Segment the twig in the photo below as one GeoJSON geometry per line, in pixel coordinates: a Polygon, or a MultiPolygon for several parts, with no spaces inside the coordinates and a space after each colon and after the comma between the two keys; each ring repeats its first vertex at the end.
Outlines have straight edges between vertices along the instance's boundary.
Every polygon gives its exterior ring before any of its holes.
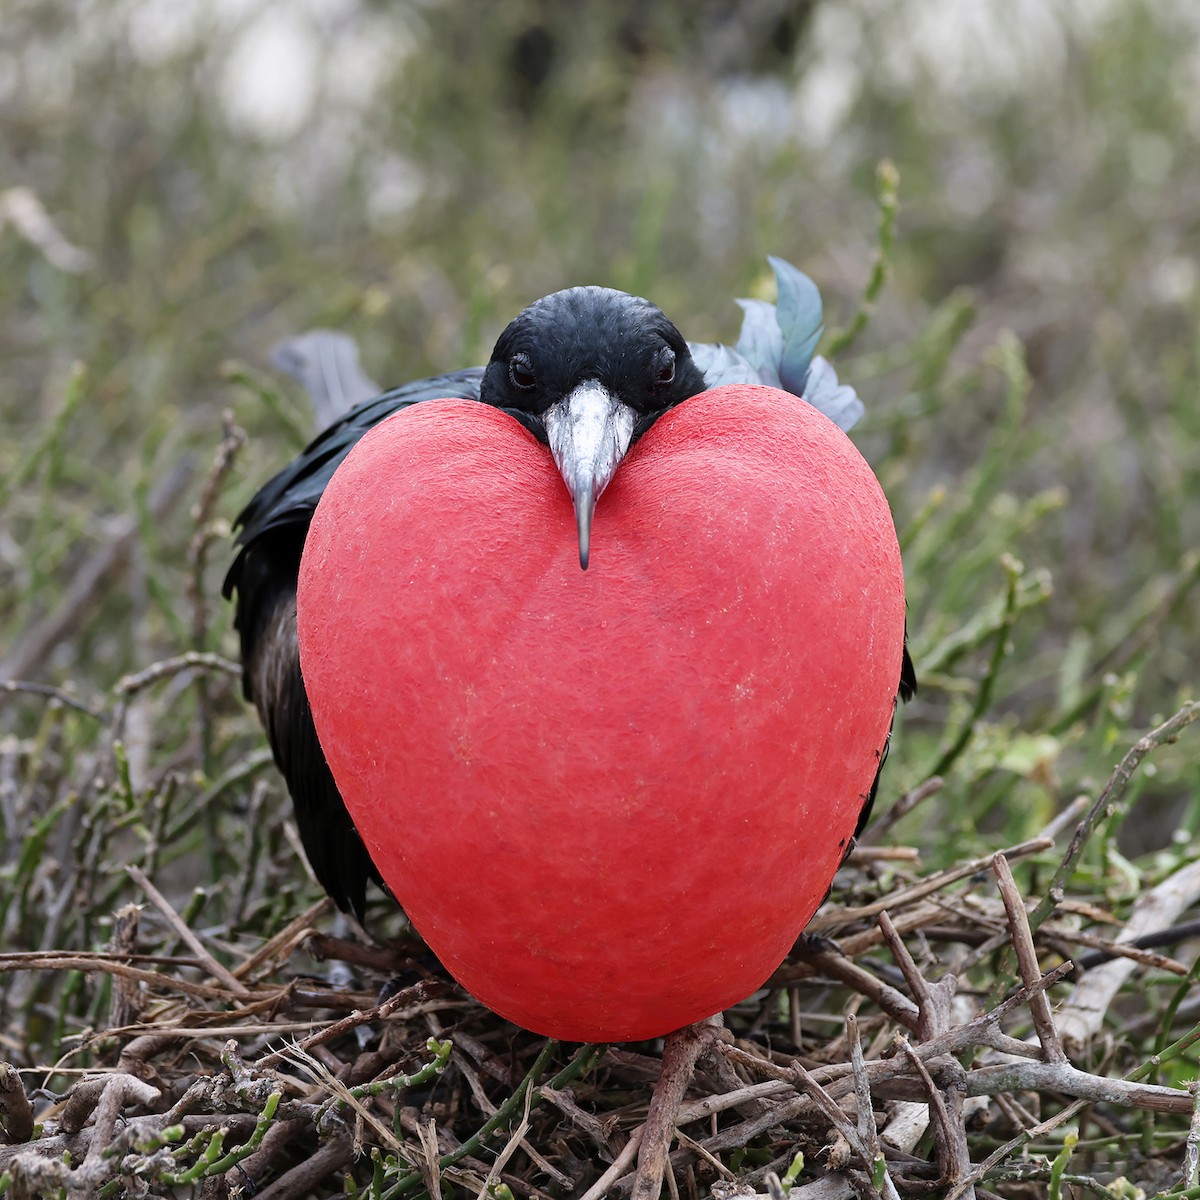
{"type": "Polygon", "coordinates": [[[440,981],[424,981],[396,993],[380,1004],[365,1010],[356,1010],[297,1043],[265,1055],[255,1063],[256,1068],[262,1069],[271,1067],[286,1059],[296,1050],[308,1051],[360,1026],[389,1017],[398,1010],[420,1003],[446,990],[446,985],[440,981]]]}
{"type": "Polygon", "coordinates": [[[992,1095],[1000,1091],[1012,1092],[1029,1091],[1058,1092],[1090,1101],[1166,1113],[1190,1113],[1193,1101],[1185,1090],[1090,1074],[1064,1062],[1047,1063],[1022,1061],[982,1067],[968,1072],[966,1079],[966,1095],[992,1095]]]}
{"type": "MultiPolygon", "coordinates": [[[[745,1083],[729,1059],[716,1050],[717,1042],[733,1042],[732,1034],[721,1028],[714,1037],[713,1042],[702,1051],[696,1066],[712,1084],[715,1093],[727,1096],[742,1092],[745,1083]]],[[[748,1098],[739,1107],[743,1109],[745,1115],[756,1115],[770,1111],[770,1102],[748,1098]]]]}
{"type": "Polygon", "coordinates": [[[1192,1116],[1186,1141],[1183,1177],[1183,1187],[1187,1189],[1200,1185],[1200,1083],[1194,1080],[1189,1085],[1193,1103],[1192,1116]]]}
{"type": "Polygon", "coordinates": [[[916,1000],[917,1015],[909,1027],[919,1031],[923,1040],[928,1040],[943,1031],[940,1021],[936,1022],[937,1027],[933,1027],[932,1015],[930,1011],[931,993],[930,987],[909,953],[885,909],[879,915],[878,924],[916,1000]]]}
{"type": "MultiPolygon", "coordinates": [[[[362,1102],[372,1094],[371,1084],[350,1088],[334,1075],[318,1057],[294,1046],[286,1052],[286,1060],[304,1071],[327,1092],[327,1098],[318,1110],[314,1121],[319,1131],[329,1128],[331,1124],[327,1114],[335,1109],[348,1108],[353,1111],[356,1120],[374,1131],[382,1148],[404,1158],[404,1148],[395,1133],[362,1102]]],[[[394,1082],[401,1087],[408,1082],[406,1077],[394,1082]]],[[[378,1084],[385,1088],[390,1081],[381,1079],[378,1084]]],[[[445,1060],[439,1054],[439,1061],[445,1060]]]]}
{"type": "Polygon", "coordinates": [[[1051,1118],[1025,1130],[997,1149],[973,1169],[969,1176],[947,1194],[945,1200],[958,1200],[966,1194],[967,1189],[982,1180],[992,1169],[1034,1138],[1050,1131],[1076,1116],[1086,1105],[1086,1101],[1078,1100],[1066,1106],[1051,1118]]]}
{"type": "MultiPolygon", "coordinates": [[[[1022,979],[1027,987],[1041,977],[1041,973],[1026,910],[1007,861],[1003,855],[997,855],[992,866],[1009,921],[1013,945],[1022,979]]],[[[1066,1062],[1066,1057],[1046,993],[1042,991],[1035,994],[1030,1001],[1030,1011],[1037,1037],[1049,1062],[1066,1062]]]]}
{"type": "MultiPolygon", "coordinates": [[[[794,1187],[787,1193],[786,1200],[848,1200],[856,1193],[844,1176],[828,1175],[813,1182],[794,1187]]],[[[773,1193],[767,1192],[768,1200],[778,1200],[773,1193]]]]}
{"type": "MultiPolygon", "coordinates": [[[[1097,1102],[1166,1113],[1189,1113],[1193,1104],[1188,1091],[1089,1074],[1066,1063],[1048,1063],[1023,1060],[978,1068],[967,1073],[963,1082],[966,1096],[990,1096],[1002,1092],[1036,1091],[1057,1092],[1097,1102]]],[[[875,1096],[918,1101],[926,1098],[922,1087],[900,1060],[868,1060],[864,1066],[875,1096]]],[[[709,1149],[725,1149],[739,1144],[770,1126],[770,1116],[763,1122],[749,1121],[704,1142],[709,1149]]],[[[813,1078],[827,1077],[826,1091],[836,1101],[854,1091],[849,1064],[811,1071],[813,1078]]],[[[937,1042],[912,1047],[927,1065],[964,1041],[957,1028],[937,1042]]],[[[778,1124],[795,1118],[804,1108],[791,1102],[776,1109],[773,1116],[778,1124]]],[[[931,1071],[936,1080],[940,1071],[931,1071]]]]}
{"type": "MultiPolygon", "coordinates": [[[[141,908],[135,904],[123,905],[114,915],[108,950],[112,956],[127,962],[136,949],[141,908]]],[[[132,1023],[141,1012],[141,995],[137,986],[126,977],[114,975],[109,1015],[109,1027],[120,1027],[132,1023]]]]}
{"type": "Polygon", "coordinates": [[[601,1177],[583,1195],[579,1200],[602,1200],[632,1165],[640,1147],[646,1130],[646,1124],[641,1124],[633,1130],[621,1151],[601,1177]]]}
{"type": "Polygon", "coordinates": [[[840,981],[875,1002],[880,1008],[906,1027],[912,1029],[917,1027],[918,1007],[898,990],[884,983],[871,973],[843,955],[832,950],[805,947],[800,950],[800,957],[820,972],[840,981]]]}
{"type": "MultiPolygon", "coordinates": [[[[971,1165],[962,1113],[964,1071],[960,1063],[949,1054],[937,1056],[935,1061],[945,1089],[936,1088],[924,1062],[905,1038],[897,1037],[897,1044],[913,1065],[925,1091],[934,1129],[934,1138],[942,1179],[952,1186],[964,1177],[971,1165]]],[[[920,1013],[919,1034],[928,1044],[952,1030],[951,1004],[959,983],[957,975],[947,974],[931,985],[920,971],[885,910],[879,917],[879,925],[918,1002],[920,1013]]],[[[973,1190],[967,1194],[974,1200],[973,1190]]]]}
{"type": "Polygon", "coordinates": [[[86,1197],[94,1194],[94,1190],[110,1172],[104,1160],[104,1154],[112,1140],[118,1118],[128,1096],[136,1096],[139,1091],[149,1100],[158,1099],[158,1090],[128,1076],[112,1075],[105,1080],[95,1110],[92,1135],[85,1159],[71,1174],[68,1190],[69,1194],[80,1193],[86,1197]]]}
{"type": "MultiPolygon", "coordinates": [[[[388,1094],[429,1083],[442,1074],[450,1059],[453,1043],[430,1036],[425,1049],[434,1056],[430,1061],[414,1072],[390,1074],[349,1088],[338,1079],[330,1077],[323,1066],[314,1071],[327,1086],[332,1084],[334,1093],[319,1106],[317,1120],[318,1127],[322,1125],[321,1115],[346,1106],[355,1107],[354,1102],[365,1098],[388,1094]]],[[[302,1061],[311,1068],[316,1059],[297,1047],[289,1052],[288,1057],[293,1061],[302,1061]]]]}
{"type": "MultiPolygon", "coordinates": [[[[815,917],[808,927],[808,932],[818,932],[828,929],[835,929],[859,920],[876,918],[883,909],[893,912],[936,892],[955,882],[991,868],[995,854],[990,854],[934,874],[921,882],[867,905],[852,908],[826,909],[815,917]]],[[[1028,856],[1051,847],[1054,843],[1050,838],[1038,837],[997,852],[1009,859],[1028,856]]]]}
{"type": "Polygon", "coordinates": [[[847,1118],[834,1097],[796,1060],[792,1066],[798,1085],[820,1110],[836,1131],[843,1137],[860,1160],[877,1194],[881,1194],[888,1200],[900,1200],[894,1183],[887,1171],[882,1150],[874,1151],[864,1142],[857,1129],[847,1118]]]}
{"type": "Polygon", "coordinates": [[[286,926],[262,944],[258,949],[235,968],[233,974],[242,980],[270,960],[286,958],[309,937],[312,924],[332,909],[332,901],[327,897],[312,905],[307,910],[291,920],[286,926]]]}
{"type": "MultiPolygon", "coordinates": [[[[924,929],[945,916],[947,902],[945,897],[923,901],[908,909],[894,910],[885,905],[898,932],[904,934],[924,929]]],[[[873,948],[884,943],[885,938],[874,920],[870,926],[850,934],[840,934],[836,941],[845,956],[855,960],[873,948]]]]}
{"type": "MultiPolygon", "coordinates": [[[[322,1180],[349,1165],[354,1159],[353,1141],[349,1135],[332,1138],[296,1166],[287,1171],[262,1190],[253,1193],[257,1200],[289,1200],[293,1197],[307,1195],[322,1180]]],[[[236,1172],[229,1180],[230,1184],[245,1183],[236,1172]]]]}
{"type": "Polygon", "coordinates": [[[542,1097],[564,1114],[572,1123],[586,1133],[601,1153],[610,1156],[614,1153],[611,1141],[611,1122],[607,1123],[581,1108],[576,1102],[569,1091],[544,1086],[539,1089],[542,1097]]]}
{"type": "Polygon", "coordinates": [[[72,709],[83,713],[97,720],[103,720],[107,714],[103,708],[88,703],[65,689],[44,684],[16,679],[2,679],[0,683],[0,693],[15,694],[25,693],[39,696],[59,703],[72,709]]]}
{"type": "Polygon", "coordinates": [[[441,1174],[439,1162],[440,1154],[435,1120],[431,1118],[426,1121],[417,1120],[416,1130],[422,1153],[412,1156],[417,1159],[416,1165],[424,1180],[426,1191],[430,1197],[442,1196],[441,1174]]]}
{"type": "Polygon", "coordinates": [[[160,680],[187,670],[201,669],[225,674],[240,679],[242,669],[236,662],[214,653],[191,651],[157,662],[138,672],[125,675],[116,684],[114,690],[119,696],[125,697],[140,691],[160,680]]]}
{"type": "MultiPolygon", "coordinates": [[[[229,1000],[228,987],[209,984],[197,983],[180,978],[167,976],[160,972],[145,970],[99,955],[23,952],[12,954],[0,954],[0,973],[13,970],[22,971],[48,970],[94,972],[123,976],[161,991],[172,989],[177,993],[206,999],[229,1000]]],[[[277,988],[247,995],[282,997],[287,989],[277,988]]]]}
{"type": "MultiPolygon", "coordinates": [[[[502,1172],[511,1157],[522,1144],[530,1129],[529,1114],[534,1089],[530,1088],[525,1091],[523,1114],[521,1120],[493,1164],[478,1192],[476,1200],[487,1200],[489,1193],[499,1181],[502,1172]]],[[[434,1187],[430,1189],[430,1196],[440,1195],[440,1189],[434,1187]]]]}
{"type": "Polygon", "coordinates": [[[660,1194],[671,1140],[674,1134],[684,1093],[692,1077],[697,1057],[707,1044],[711,1043],[715,1026],[710,1022],[702,1022],[671,1033],[665,1039],[661,1073],[652,1096],[638,1159],[637,1173],[632,1194],[633,1200],[657,1200],[660,1194]]]}
{"type": "Polygon", "coordinates": [[[1190,968],[1177,960],[1144,948],[1146,942],[1165,944],[1183,940],[1200,932],[1200,921],[1184,924],[1185,932],[1181,935],[1175,934],[1176,927],[1141,937],[1127,944],[1068,928],[1053,922],[1046,922],[1039,928],[1038,935],[1057,947],[1076,945],[1091,947],[1099,952],[1075,957],[1064,953],[1064,957],[1072,957],[1077,970],[1083,971],[1120,958],[1127,958],[1141,966],[1185,977],[1189,974],[1190,968]],[[1187,933],[1188,925],[1195,927],[1187,933]]]}
{"type": "Polygon", "coordinates": [[[1040,831],[1040,836],[1056,839],[1063,830],[1081,815],[1088,806],[1088,796],[1079,794],[1040,831]]]}
{"type": "Polygon", "coordinates": [[[944,786],[944,779],[939,776],[933,776],[903,795],[884,813],[870,824],[859,839],[860,846],[873,846],[884,838],[897,823],[911,812],[921,803],[941,791],[944,786]]]}
{"type": "Polygon", "coordinates": [[[413,958],[390,946],[375,946],[333,936],[314,930],[305,939],[305,949],[320,961],[335,960],[369,968],[379,971],[394,974],[404,969],[411,964],[413,958]]]}
{"type": "Polygon", "coordinates": [[[877,846],[858,844],[847,855],[845,861],[855,864],[877,862],[903,862],[916,864],[920,863],[920,852],[917,847],[905,846],[877,846]]]}
{"type": "MultiPolygon", "coordinates": [[[[1200,935],[1200,920],[1191,920],[1172,924],[1132,938],[1126,943],[1117,943],[1093,936],[1080,944],[1089,945],[1103,944],[1100,953],[1077,956],[1076,965],[1078,969],[1090,969],[1116,957],[1135,957],[1137,950],[1146,950],[1156,946],[1173,945],[1200,935]]],[[[1174,972],[1174,967],[1151,960],[1136,959],[1144,964],[1162,968],[1174,972]]],[[[1077,938],[1077,934],[1054,928],[1055,935],[1067,938],[1077,938]]]]}
{"type": "MultiPolygon", "coordinates": [[[[961,1065],[948,1056],[943,1061],[945,1067],[950,1067],[957,1079],[943,1090],[935,1085],[926,1066],[906,1038],[896,1039],[901,1050],[912,1063],[926,1090],[930,1107],[934,1116],[935,1139],[941,1161],[942,1175],[948,1186],[955,1186],[969,1176],[971,1164],[965,1129],[962,1122],[963,1072],[961,1065]],[[951,1104],[956,1111],[950,1111],[951,1104]]],[[[975,1196],[974,1186],[968,1183],[962,1194],[970,1200],[975,1196]]]]}
{"type": "MultiPolygon", "coordinates": [[[[148,1105],[160,1097],[160,1090],[131,1075],[119,1072],[85,1078],[74,1086],[60,1114],[59,1125],[65,1133],[78,1133],[100,1103],[106,1101],[105,1115],[111,1110],[114,1123],[116,1114],[125,1103],[148,1105]]],[[[96,1119],[98,1127],[101,1117],[99,1113],[96,1119]]]]}
{"type": "MultiPolygon", "coordinates": [[[[456,1149],[441,1158],[439,1165],[443,1170],[478,1150],[494,1130],[500,1127],[524,1105],[525,1092],[535,1084],[537,1078],[544,1069],[557,1045],[553,1039],[547,1039],[532,1067],[516,1090],[497,1111],[475,1134],[456,1149]]],[[[394,1200],[412,1190],[422,1180],[418,1172],[401,1177],[384,1194],[383,1200],[394,1200]]],[[[589,1060],[596,1052],[596,1047],[588,1046],[575,1055],[574,1064],[589,1060]]],[[[558,1079],[565,1073],[560,1072],[558,1079]]]]}
{"type": "Polygon", "coordinates": [[[34,1112],[17,1069],[8,1063],[0,1062],[0,1131],[9,1143],[24,1143],[32,1137],[35,1125],[34,1112]]]}
{"type": "Polygon", "coordinates": [[[1045,898],[1029,917],[1031,927],[1036,930],[1062,900],[1066,885],[1082,852],[1102,815],[1109,815],[1115,811],[1135,771],[1146,755],[1159,746],[1175,741],[1182,730],[1200,718],[1200,701],[1191,701],[1184,705],[1168,720],[1138,740],[1122,758],[1089,811],[1077,828],[1061,863],[1055,872],[1045,898]]]}
{"type": "MultiPolygon", "coordinates": [[[[1086,973],[1077,985],[1073,994],[1059,1011],[1058,1020],[1062,1038],[1069,1045],[1084,1045],[1101,1027],[1113,999],[1137,965],[1129,959],[1122,958],[1109,962],[1086,973]]],[[[1157,886],[1142,894],[1134,904],[1128,922],[1117,940],[1124,943],[1170,923],[1200,898],[1200,859],[1185,865],[1157,886]]]]}
{"type": "MultiPolygon", "coordinates": [[[[1053,985],[1070,972],[1070,964],[1062,964],[1030,986],[1019,989],[990,1011],[918,1045],[915,1049],[926,1061],[941,1054],[955,1055],[976,1046],[986,1046],[1014,1054],[1037,1057],[1039,1052],[1025,1043],[1005,1037],[997,1029],[1000,1020],[1016,1009],[1027,1004],[1031,996],[1053,985]]],[[[718,1043],[716,1047],[733,1061],[775,1081],[783,1082],[792,1079],[791,1069],[755,1056],[736,1046],[718,1043]]],[[[873,1084],[900,1072],[894,1059],[866,1063],[873,1084]]],[[[813,1069],[814,1077],[827,1084],[848,1074],[847,1065],[839,1064],[813,1069]]],[[[692,1107],[703,1112],[716,1111],[715,1104],[724,1109],[724,1096],[689,1102],[684,1111],[690,1120],[692,1107]]],[[[787,1089],[757,1084],[758,1090],[748,1088],[747,1092],[755,1097],[774,1096],[787,1089]]]]}
{"type": "MultiPolygon", "coordinates": [[[[736,1181],[737,1176],[714,1155],[710,1152],[699,1142],[690,1137],[681,1129],[677,1127],[674,1132],[674,1136],[678,1141],[680,1146],[690,1151],[703,1160],[719,1175],[728,1181],[736,1181]]],[[[668,1157],[666,1173],[669,1189],[672,1176],[671,1163],[668,1157]]]]}
{"type": "Polygon", "coordinates": [[[853,1014],[848,1014],[846,1020],[847,1035],[850,1048],[857,1114],[857,1127],[859,1136],[873,1163],[883,1155],[879,1139],[869,1081],[866,1072],[859,1027],[857,1019],[853,1014]]]}
{"type": "Polygon", "coordinates": [[[166,899],[137,866],[130,864],[126,869],[130,877],[143,891],[177,935],[205,965],[211,975],[222,983],[240,1000],[250,996],[250,989],[220,962],[214,958],[200,940],[180,917],[166,899]]]}

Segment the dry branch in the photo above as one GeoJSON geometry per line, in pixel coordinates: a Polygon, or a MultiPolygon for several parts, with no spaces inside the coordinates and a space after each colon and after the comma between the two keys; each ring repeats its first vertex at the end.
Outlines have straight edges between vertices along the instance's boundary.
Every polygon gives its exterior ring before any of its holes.
{"type": "Polygon", "coordinates": [[[669,1034],[664,1045],[661,1074],[652,1097],[639,1153],[637,1175],[633,1190],[633,1200],[656,1200],[661,1188],[670,1142],[674,1134],[684,1093],[691,1079],[697,1058],[707,1043],[711,1041],[716,1026],[702,1023],[669,1034]]]}
{"type": "MultiPolygon", "coordinates": [[[[868,905],[849,908],[828,907],[816,916],[807,929],[811,933],[837,928],[858,920],[874,918],[885,909],[893,912],[910,905],[964,878],[968,878],[990,868],[996,854],[990,854],[934,874],[921,882],[868,905]]],[[[999,852],[1009,859],[1024,857],[1049,848],[1054,844],[1051,838],[1039,837],[1024,842],[999,852]]]]}
{"type": "MultiPolygon", "coordinates": [[[[1058,1019],[1063,1040],[1072,1047],[1083,1047],[1099,1032],[1117,994],[1139,965],[1130,958],[1119,958],[1086,972],[1071,997],[1060,1009],[1058,1019]]],[[[1120,942],[1132,941],[1141,935],[1171,924],[1183,912],[1200,900],[1200,862],[1192,862],[1182,867],[1156,887],[1144,893],[1135,903],[1128,922],[1116,940],[1120,942]]]]}
{"type": "MultiPolygon", "coordinates": [[[[1008,917],[1014,949],[1023,981],[1028,986],[1038,979],[1041,974],[1027,914],[1008,863],[1003,855],[997,855],[992,865],[1008,917]]],[[[1046,993],[1042,990],[1030,999],[1030,1010],[1039,1041],[1048,1060],[1057,1063],[1065,1062],[1066,1058],[1046,993]]]]}
{"type": "Polygon", "coordinates": [[[8,1143],[21,1143],[27,1141],[33,1134],[35,1123],[34,1112],[19,1074],[10,1064],[0,1062],[0,1130],[8,1143]]]}

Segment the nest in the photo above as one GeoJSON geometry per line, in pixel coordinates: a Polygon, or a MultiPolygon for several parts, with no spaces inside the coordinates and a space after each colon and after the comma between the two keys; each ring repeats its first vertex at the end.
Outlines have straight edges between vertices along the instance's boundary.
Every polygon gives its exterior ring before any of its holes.
{"type": "MultiPolygon", "coordinates": [[[[1200,895],[1200,863],[1186,863],[1142,892],[1122,919],[1064,890],[1098,821],[1117,804],[1140,759],[1200,716],[1194,703],[1133,746],[1094,803],[1076,802],[1036,839],[930,874],[913,848],[865,844],[853,852],[826,907],[762,991],[734,1010],[650,1044],[601,1046],[557,1044],[511,1026],[460,991],[411,934],[382,940],[331,935],[328,901],[309,908],[251,950],[220,938],[176,910],[139,866],[126,871],[145,899],[116,913],[106,951],[0,953],[0,979],[74,980],[76,990],[105,981],[107,1010],[95,1028],[63,1032],[61,1061],[0,1067],[0,1191],[11,1195],[256,1197],[453,1195],[543,1197],[773,1196],[779,1197],[1063,1195],[1063,1188],[1114,1196],[1198,1181],[1200,1134],[1193,1093],[1174,1072],[1200,1028],[1172,1042],[1171,1031],[1196,1016],[1195,970],[1162,952],[1198,931],[1179,919],[1200,895]],[[1137,994],[1174,979],[1168,1012],[1146,1011],[1137,994]],[[1043,886],[1023,897],[1011,867],[1043,886]]],[[[903,799],[872,831],[877,841],[902,813],[938,790],[936,779],[903,799]]]]}

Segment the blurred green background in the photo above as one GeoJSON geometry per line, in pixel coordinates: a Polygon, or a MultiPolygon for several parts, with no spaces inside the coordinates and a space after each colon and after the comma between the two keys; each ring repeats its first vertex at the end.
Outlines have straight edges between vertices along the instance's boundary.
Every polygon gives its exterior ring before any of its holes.
{"type": "MultiPolygon", "coordinates": [[[[903,717],[883,802],[938,770],[948,787],[898,831],[936,854],[1032,833],[1080,789],[1094,789],[1126,743],[1195,692],[1200,624],[1195,592],[1200,534],[1200,9],[1190,0],[877,0],[636,3],[317,0],[4,0],[0,31],[0,501],[0,673],[69,687],[100,704],[123,674],[190,648],[235,653],[230,614],[218,598],[230,520],[259,484],[304,442],[305,401],[267,365],[278,340],[318,324],[354,334],[369,372],[385,385],[484,360],[500,327],[533,297],[573,283],[598,282],[649,295],[695,340],[736,338],[735,296],[766,293],[766,253],[786,256],[818,280],[833,331],[857,312],[879,245],[878,163],[891,159],[902,178],[889,278],[866,330],[836,361],[869,408],[856,439],[886,485],[905,547],[920,698],[903,717]],[[249,436],[211,505],[194,514],[229,408],[249,436]]],[[[196,688],[169,681],[129,735],[127,797],[161,801],[172,772],[208,812],[211,880],[246,870],[211,822],[244,812],[253,776],[279,798],[256,725],[229,678],[196,688]]],[[[21,693],[0,709],[10,780],[4,834],[10,850],[37,815],[86,790],[104,751],[86,714],[46,715],[43,700],[21,693]]],[[[1121,843],[1130,855],[1189,842],[1200,808],[1196,754],[1183,746],[1157,757],[1121,843]]],[[[6,875],[32,880],[10,852],[6,875]]]]}

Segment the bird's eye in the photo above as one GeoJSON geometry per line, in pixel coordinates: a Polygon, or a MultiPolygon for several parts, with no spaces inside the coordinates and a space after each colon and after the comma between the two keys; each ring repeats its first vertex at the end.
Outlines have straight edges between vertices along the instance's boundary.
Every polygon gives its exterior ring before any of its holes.
{"type": "Polygon", "coordinates": [[[526,354],[517,354],[510,360],[508,368],[509,378],[513,386],[522,391],[532,390],[537,385],[537,380],[533,370],[531,361],[526,354]]]}
{"type": "Polygon", "coordinates": [[[656,386],[665,386],[671,384],[675,377],[675,354],[668,348],[660,357],[655,379],[656,386]]]}

